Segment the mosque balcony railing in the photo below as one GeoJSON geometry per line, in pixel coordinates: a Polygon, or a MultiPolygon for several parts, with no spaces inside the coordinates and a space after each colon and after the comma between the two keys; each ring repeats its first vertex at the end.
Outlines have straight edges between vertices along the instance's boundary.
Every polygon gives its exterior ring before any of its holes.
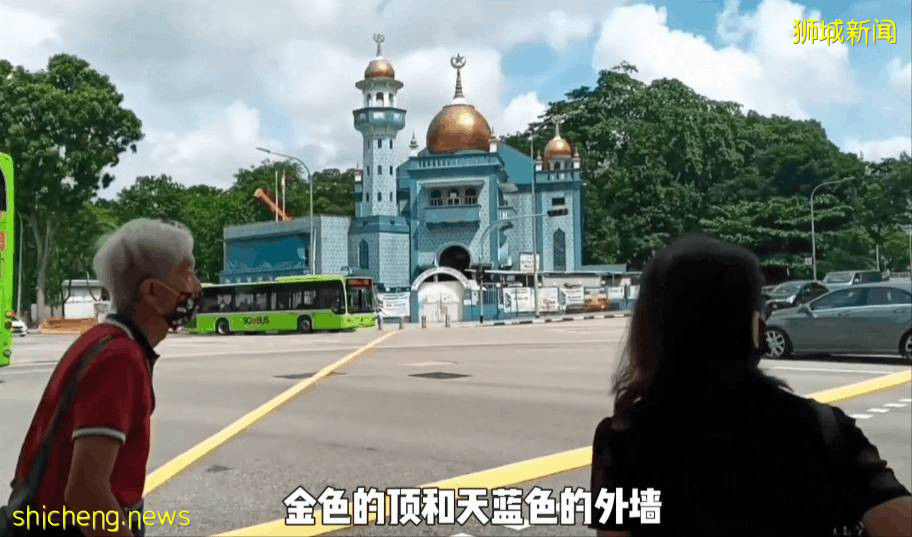
{"type": "Polygon", "coordinates": [[[464,167],[487,166],[495,165],[499,163],[498,158],[494,155],[483,153],[470,153],[472,154],[441,156],[437,156],[431,155],[417,159],[412,166],[418,170],[448,169],[464,167]]]}
{"type": "Polygon", "coordinates": [[[381,125],[397,130],[402,129],[405,125],[405,111],[397,108],[362,108],[353,112],[355,129],[359,129],[363,127],[381,125]]]}
{"type": "Polygon", "coordinates": [[[559,182],[564,181],[568,182],[573,181],[579,181],[580,177],[579,170],[549,170],[545,171],[540,171],[536,172],[536,180],[540,182],[559,182]]]}
{"type": "Polygon", "coordinates": [[[424,223],[429,225],[476,223],[480,223],[480,217],[481,205],[474,205],[427,206],[424,210],[424,223]]]}

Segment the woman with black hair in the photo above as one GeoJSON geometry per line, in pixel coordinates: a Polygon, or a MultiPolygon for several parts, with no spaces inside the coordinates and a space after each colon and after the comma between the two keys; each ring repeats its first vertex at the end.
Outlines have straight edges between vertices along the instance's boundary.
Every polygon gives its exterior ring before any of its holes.
{"type": "Polygon", "coordinates": [[[614,415],[600,422],[594,436],[591,482],[593,505],[591,525],[602,536],[651,535],[802,535],[912,535],[912,498],[851,418],[837,408],[795,395],[784,382],[764,374],[759,367],[763,326],[762,278],[757,257],[742,248],[700,236],[688,236],[676,241],[655,256],[643,274],[624,355],[614,381],[614,415]],[[623,492],[622,502],[629,502],[635,488],[638,500],[646,488],[659,491],[659,521],[648,522],[641,507],[639,519],[631,518],[629,505],[618,522],[615,499],[599,491],[614,493],[619,487],[623,492]]]}

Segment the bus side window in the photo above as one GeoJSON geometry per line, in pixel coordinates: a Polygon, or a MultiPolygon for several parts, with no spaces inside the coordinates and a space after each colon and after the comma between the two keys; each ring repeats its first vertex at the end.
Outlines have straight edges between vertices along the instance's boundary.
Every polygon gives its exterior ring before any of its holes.
{"type": "Polygon", "coordinates": [[[290,309],[290,297],[291,293],[289,289],[281,287],[275,289],[274,294],[275,309],[279,311],[286,310],[290,309]]]}

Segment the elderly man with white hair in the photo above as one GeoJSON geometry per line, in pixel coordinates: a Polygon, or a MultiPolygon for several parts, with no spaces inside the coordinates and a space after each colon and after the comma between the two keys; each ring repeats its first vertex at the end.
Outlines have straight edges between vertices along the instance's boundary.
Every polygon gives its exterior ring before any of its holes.
{"type": "Polygon", "coordinates": [[[139,535],[145,530],[138,523],[143,514],[128,514],[141,509],[150,444],[150,420],[155,404],[152,382],[153,369],[158,357],[153,348],[172,331],[192,320],[202,288],[194,272],[193,237],[183,225],[140,218],[127,223],[104,239],[93,261],[97,277],[110,294],[114,312],[103,321],[80,336],[60,360],[49,381],[22,446],[13,484],[13,495],[7,510],[31,508],[43,511],[60,526],[35,532],[34,524],[29,534],[84,535],[139,535]],[[128,523],[115,526],[95,521],[96,527],[77,527],[74,514],[80,512],[121,512],[128,523]]]}

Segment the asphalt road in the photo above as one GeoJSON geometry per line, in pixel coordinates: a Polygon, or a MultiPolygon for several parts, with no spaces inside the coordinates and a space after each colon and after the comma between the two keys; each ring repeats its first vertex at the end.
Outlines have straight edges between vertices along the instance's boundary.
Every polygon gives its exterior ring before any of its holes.
{"type": "MultiPolygon", "coordinates": [[[[611,411],[609,387],[626,327],[626,318],[510,327],[409,329],[400,331],[284,405],[154,491],[145,501],[148,510],[189,510],[191,526],[149,527],[148,535],[208,535],[286,517],[283,499],[299,485],[316,497],[329,485],[350,492],[359,485],[381,489],[413,486],[590,445],[595,424],[611,411]]],[[[172,336],[158,347],[162,357],[155,370],[156,399],[150,472],[295,383],[378,337],[376,329],[357,332],[307,335],[172,336]]],[[[0,370],[0,404],[4,415],[0,428],[0,494],[5,498],[20,444],[53,364],[73,337],[32,335],[15,341],[14,366],[0,370]]],[[[906,486],[912,488],[912,462],[910,458],[912,385],[844,401],[840,406],[853,416],[906,486]]],[[[898,361],[837,360],[766,361],[763,365],[803,394],[909,369],[898,361]]],[[[512,535],[592,534],[580,526],[509,528],[471,524],[464,527],[373,527],[342,530],[343,534],[512,535]]],[[[536,484],[550,488],[588,485],[588,468],[520,485],[527,491],[536,484]]]]}

